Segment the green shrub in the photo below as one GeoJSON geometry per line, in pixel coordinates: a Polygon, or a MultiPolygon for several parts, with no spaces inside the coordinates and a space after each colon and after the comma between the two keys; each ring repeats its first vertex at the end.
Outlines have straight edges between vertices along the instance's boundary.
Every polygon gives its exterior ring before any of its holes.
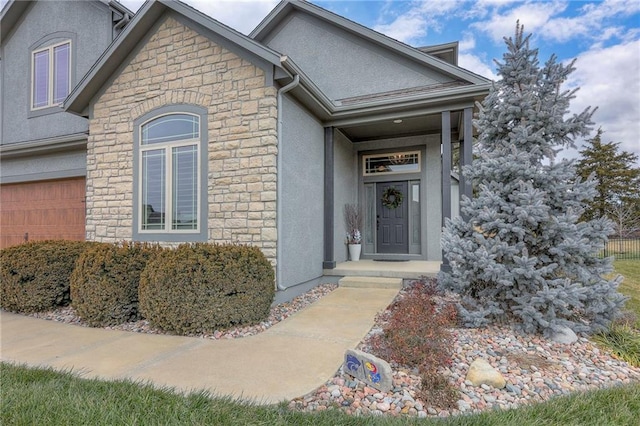
{"type": "Polygon", "coordinates": [[[89,324],[93,326],[103,326],[114,325],[136,320],[140,318],[138,310],[138,291],[140,276],[150,258],[159,251],[159,247],[138,243],[124,243],[99,245],[88,249],[81,255],[71,276],[71,297],[72,305],[80,317],[89,324]]]}
{"type": "Polygon", "coordinates": [[[275,291],[273,267],[258,248],[240,245],[215,245],[198,243],[191,245],[181,245],[177,249],[164,251],[148,264],[141,276],[139,293],[141,314],[155,326],[170,332],[185,334],[208,332],[233,326],[258,323],[268,317],[275,291]]]}
{"type": "Polygon", "coordinates": [[[68,305],[70,301],[70,276],[74,269],[76,261],[82,252],[89,246],[98,243],[92,243],[76,241],[36,241],[6,248],[0,251],[0,306],[4,309],[9,311],[27,313],[45,311],[68,305]]]}

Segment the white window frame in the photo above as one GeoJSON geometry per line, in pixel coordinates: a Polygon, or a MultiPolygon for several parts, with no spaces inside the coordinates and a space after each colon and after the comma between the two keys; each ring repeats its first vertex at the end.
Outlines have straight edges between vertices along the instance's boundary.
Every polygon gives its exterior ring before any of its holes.
{"type": "Polygon", "coordinates": [[[73,48],[71,39],[68,39],[61,42],[49,45],[45,47],[32,50],[31,53],[31,76],[30,80],[31,84],[31,94],[29,103],[31,111],[36,111],[57,106],[62,104],[63,102],[53,103],[54,93],[54,48],[69,44],[69,61],[67,70],[68,74],[68,81],[69,93],[72,88],[71,76],[72,74],[72,48],[73,48]],[[47,80],[48,80],[47,104],[36,107],[34,106],[35,86],[35,75],[36,71],[35,64],[35,58],[38,53],[45,52],[43,51],[48,51],[49,59],[47,80]]]}
{"type": "Polygon", "coordinates": [[[376,154],[362,155],[362,175],[368,177],[373,176],[392,175],[397,174],[420,173],[422,169],[421,166],[421,151],[407,151],[376,154]],[[417,169],[408,171],[386,171],[374,173],[369,173],[367,169],[367,160],[371,159],[380,158],[388,158],[392,156],[400,156],[403,155],[417,155],[417,169]]]}
{"type": "Polygon", "coordinates": [[[138,170],[139,170],[138,187],[138,194],[140,194],[138,202],[138,234],[197,234],[201,232],[201,223],[200,214],[202,206],[201,187],[201,174],[202,172],[200,162],[202,135],[200,129],[200,121],[202,118],[197,114],[186,112],[172,112],[155,116],[139,125],[138,128],[140,145],[139,143],[138,170]],[[196,145],[196,163],[197,167],[196,186],[197,184],[196,193],[197,198],[196,209],[196,218],[197,220],[195,229],[172,229],[173,217],[173,199],[172,192],[173,172],[172,149],[176,148],[196,145]],[[143,163],[143,151],[164,150],[166,168],[165,183],[165,199],[166,201],[164,222],[164,229],[143,229],[144,216],[147,212],[144,208],[144,201],[142,197],[143,191],[143,178],[144,174],[143,163]],[[188,115],[198,118],[198,127],[199,137],[195,138],[166,142],[155,143],[146,145],[143,144],[143,130],[144,126],[153,121],[170,115],[188,115]]]}

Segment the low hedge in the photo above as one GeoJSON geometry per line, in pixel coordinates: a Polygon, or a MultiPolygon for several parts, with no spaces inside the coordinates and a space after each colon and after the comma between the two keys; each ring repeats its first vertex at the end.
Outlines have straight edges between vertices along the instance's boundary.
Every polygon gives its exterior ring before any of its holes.
{"type": "Polygon", "coordinates": [[[106,326],[119,324],[140,319],[138,308],[138,289],[140,276],[150,258],[160,251],[158,247],[140,243],[124,243],[120,244],[109,244],[97,245],[86,250],[78,259],[75,270],[71,276],[71,297],[72,305],[78,315],[91,326],[106,326]]]}
{"type": "Polygon", "coordinates": [[[36,241],[10,247],[0,250],[0,307],[8,311],[27,313],[45,311],[68,305],[70,301],[70,277],[75,267],[76,260],[86,248],[96,243],[73,241],[61,241],[49,240],[47,241],[36,241]]]}
{"type": "Polygon", "coordinates": [[[140,310],[143,316],[155,326],[167,331],[183,335],[205,332],[211,332],[233,326],[259,323],[267,318],[275,294],[273,267],[258,248],[248,246],[227,244],[223,245],[198,243],[191,245],[181,245],[177,249],[164,251],[151,261],[141,275],[139,292],[140,310]]]}

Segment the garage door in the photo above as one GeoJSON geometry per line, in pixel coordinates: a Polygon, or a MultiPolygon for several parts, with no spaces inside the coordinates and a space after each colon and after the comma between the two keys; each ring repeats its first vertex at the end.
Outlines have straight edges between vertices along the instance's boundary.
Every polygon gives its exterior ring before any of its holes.
{"type": "Polygon", "coordinates": [[[85,236],[85,177],[70,179],[10,184],[0,185],[0,248],[21,243],[27,241],[51,239],[84,240],[85,236]]]}

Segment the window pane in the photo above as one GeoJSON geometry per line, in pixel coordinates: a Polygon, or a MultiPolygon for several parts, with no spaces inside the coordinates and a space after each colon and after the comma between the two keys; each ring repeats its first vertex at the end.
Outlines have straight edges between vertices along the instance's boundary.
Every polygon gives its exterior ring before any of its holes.
{"type": "Polygon", "coordinates": [[[172,173],[173,179],[172,186],[173,202],[172,219],[173,217],[172,229],[185,230],[185,229],[194,230],[198,229],[197,206],[197,174],[197,145],[173,148],[172,153],[173,168],[172,173]]]}
{"type": "Polygon", "coordinates": [[[68,43],[54,48],[54,79],[53,83],[54,95],[53,104],[62,103],[69,93],[69,82],[70,60],[70,45],[68,43]]]}
{"type": "Polygon", "coordinates": [[[199,138],[199,118],[195,116],[184,114],[173,114],[158,118],[144,125],[142,129],[142,145],[182,140],[199,138]]]}
{"type": "Polygon", "coordinates": [[[49,51],[43,51],[34,54],[33,97],[33,107],[36,108],[46,106],[48,102],[49,81],[48,77],[49,65],[49,51]]]}
{"type": "Polygon", "coordinates": [[[387,173],[411,173],[420,171],[420,152],[405,152],[403,153],[399,153],[376,155],[365,156],[364,175],[369,175],[387,173]]]}
{"type": "Polygon", "coordinates": [[[142,222],[142,230],[153,230],[165,228],[165,213],[166,209],[165,190],[166,173],[165,156],[165,150],[150,150],[142,152],[142,222]]]}

